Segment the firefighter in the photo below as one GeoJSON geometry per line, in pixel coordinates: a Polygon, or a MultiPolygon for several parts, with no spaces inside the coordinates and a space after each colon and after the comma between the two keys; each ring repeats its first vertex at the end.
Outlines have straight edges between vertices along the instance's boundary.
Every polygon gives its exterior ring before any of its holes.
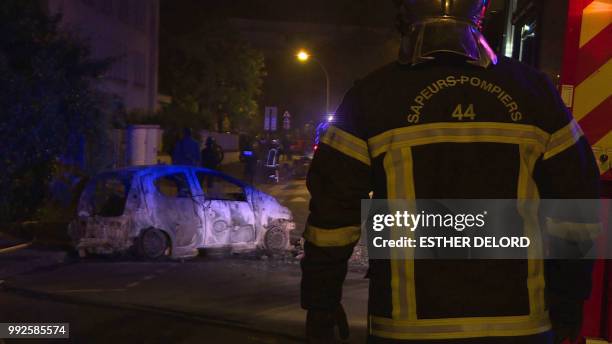
{"type": "MultiPolygon", "coordinates": [[[[567,111],[551,82],[541,73],[519,62],[495,54],[479,30],[488,0],[397,0],[398,24],[402,37],[398,60],[381,68],[356,83],[346,94],[336,113],[336,121],[323,135],[308,175],[307,186],[311,195],[310,212],[304,234],[304,256],[302,260],[301,305],[307,310],[306,335],[310,343],[331,343],[349,336],[348,322],[341,301],[348,260],[360,235],[360,199],[380,199],[529,199],[598,198],[598,172],[591,150],[578,125],[567,111]]],[[[369,268],[368,343],[569,343],[579,339],[583,301],[590,293],[590,261],[549,260],[535,259],[457,260],[371,259],[369,268]]],[[[532,214],[522,214],[525,228],[542,230],[537,221],[530,221],[532,214]]],[[[596,233],[599,226],[595,218],[579,227],[596,233]]]]}

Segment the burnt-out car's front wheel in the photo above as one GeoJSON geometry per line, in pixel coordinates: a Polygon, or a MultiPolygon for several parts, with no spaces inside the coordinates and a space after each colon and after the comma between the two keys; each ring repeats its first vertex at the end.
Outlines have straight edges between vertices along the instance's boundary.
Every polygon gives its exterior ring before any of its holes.
{"type": "Polygon", "coordinates": [[[264,242],[265,250],[269,253],[277,253],[286,250],[289,244],[289,234],[286,229],[279,225],[275,225],[266,231],[264,238],[264,242]]]}
{"type": "Polygon", "coordinates": [[[161,230],[154,228],[149,228],[144,230],[143,230],[137,242],[137,251],[139,256],[145,259],[154,260],[168,255],[170,250],[170,241],[167,235],[161,230]]]}

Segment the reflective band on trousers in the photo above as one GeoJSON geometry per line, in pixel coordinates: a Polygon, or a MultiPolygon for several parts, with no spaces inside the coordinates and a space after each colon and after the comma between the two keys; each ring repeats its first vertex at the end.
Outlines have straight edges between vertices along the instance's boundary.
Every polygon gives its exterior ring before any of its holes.
{"type": "Polygon", "coordinates": [[[326,131],[321,140],[321,142],[328,145],[344,154],[369,166],[370,164],[370,159],[368,147],[366,141],[362,140],[355,136],[334,126],[330,126],[326,131]]]}
{"type": "Polygon", "coordinates": [[[331,229],[324,229],[309,225],[307,226],[303,236],[308,242],[320,247],[334,247],[350,245],[358,241],[360,237],[361,231],[359,226],[350,226],[331,229]]]}
{"type": "Polygon", "coordinates": [[[440,319],[398,320],[373,316],[369,318],[370,333],[374,336],[393,339],[406,340],[426,340],[505,336],[528,336],[548,331],[551,327],[547,312],[537,316],[514,316],[492,317],[483,317],[440,319]]]}

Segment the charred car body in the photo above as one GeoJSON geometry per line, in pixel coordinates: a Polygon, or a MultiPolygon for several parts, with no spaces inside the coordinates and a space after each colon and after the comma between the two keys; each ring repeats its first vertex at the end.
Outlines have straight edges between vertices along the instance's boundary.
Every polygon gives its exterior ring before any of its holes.
{"type": "Polygon", "coordinates": [[[147,258],[155,258],[166,255],[176,258],[196,256],[199,248],[214,248],[261,249],[269,251],[289,249],[289,233],[295,226],[290,210],[280,204],[271,196],[217,171],[201,168],[184,166],[156,165],[115,170],[99,174],[88,183],[80,199],[76,219],[70,224],[69,233],[81,256],[91,253],[102,254],[126,252],[132,250],[147,258]]]}

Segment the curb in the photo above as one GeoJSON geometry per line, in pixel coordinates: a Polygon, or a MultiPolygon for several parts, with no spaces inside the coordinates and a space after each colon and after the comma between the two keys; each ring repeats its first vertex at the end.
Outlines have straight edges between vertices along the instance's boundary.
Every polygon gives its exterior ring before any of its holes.
{"type": "MultiPolygon", "coordinates": [[[[3,280],[11,278],[15,276],[33,273],[39,271],[46,271],[71,263],[71,260],[68,252],[64,251],[49,251],[29,249],[16,250],[6,254],[0,254],[0,261],[8,258],[8,264],[0,264],[0,280],[3,280]]],[[[1,289],[5,284],[0,284],[1,289]]]]}
{"type": "Polygon", "coordinates": [[[30,242],[19,244],[5,248],[1,248],[0,250],[0,254],[8,253],[16,251],[22,249],[26,248],[32,245],[33,242],[31,240],[30,242]]]}

